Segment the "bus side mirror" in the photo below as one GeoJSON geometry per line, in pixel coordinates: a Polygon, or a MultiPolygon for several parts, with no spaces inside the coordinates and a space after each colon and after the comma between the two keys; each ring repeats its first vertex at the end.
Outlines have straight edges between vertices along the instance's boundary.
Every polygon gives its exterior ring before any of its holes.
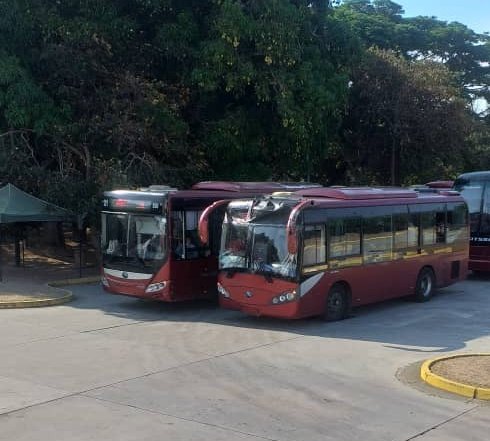
{"type": "Polygon", "coordinates": [[[209,231],[208,227],[209,221],[209,215],[204,216],[207,210],[207,208],[201,215],[200,220],[199,218],[198,230],[199,238],[202,244],[204,245],[208,245],[209,239],[209,231]]]}
{"type": "Polygon", "coordinates": [[[209,219],[213,211],[217,208],[221,206],[230,202],[229,200],[220,200],[215,202],[206,208],[202,213],[199,219],[198,228],[199,239],[203,245],[209,245],[209,219]]]}
{"type": "Polygon", "coordinates": [[[302,208],[307,205],[313,205],[313,201],[309,200],[304,200],[294,207],[289,216],[286,229],[287,231],[287,242],[288,252],[291,254],[295,254],[298,250],[297,228],[296,228],[299,215],[302,208]]]}

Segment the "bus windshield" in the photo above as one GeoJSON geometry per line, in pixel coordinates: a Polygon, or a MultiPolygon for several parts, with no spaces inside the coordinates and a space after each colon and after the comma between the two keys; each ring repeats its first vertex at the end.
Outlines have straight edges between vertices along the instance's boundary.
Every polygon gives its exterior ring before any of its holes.
{"type": "MultiPolygon", "coordinates": [[[[464,198],[468,206],[470,219],[470,229],[471,233],[490,234],[490,223],[488,218],[490,214],[490,204],[487,208],[483,202],[485,182],[480,180],[473,180],[462,179],[455,182],[455,190],[459,191],[464,198]]],[[[490,190],[490,186],[487,186],[487,193],[490,190]]],[[[490,199],[487,194],[486,199],[490,199]]]]}
{"type": "Polygon", "coordinates": [[[247,223],[224,223],[223,231],[222,247],[220,253],[220,269],[229,270],[247,271],[291,278],[296,275],[296,255],[288,253],[286,235],[286,225],[270,225],[247,223]]]}
{"type": "Polygon", "coordinates": [[[146,272],[156,272],[167,256],[166,237],[166,217],[159,215],[147,215],[120,213],[102,213],[102,228],[101,243],[104,265],[118,265],[118,269],[131,270],[137,268],[146,272]]]}
{"type": "Polygon", "coordinates": [[[247,246],[248,224],[242,224],[231,222],[227,222],[223,224],[221,246],[219,264],[221,269],[245,269],[248,267],[247,246]]]}
{"type": "Polygon", "coordinates": [[[276,276],[293,277],[296,271],[296,256],[288,253],[286,234],[286,225],[252,225],[251,232],[251,241],[252,246],[251,251],[251,268],[253,272],[265,273],[269,273],[276,276]]]}

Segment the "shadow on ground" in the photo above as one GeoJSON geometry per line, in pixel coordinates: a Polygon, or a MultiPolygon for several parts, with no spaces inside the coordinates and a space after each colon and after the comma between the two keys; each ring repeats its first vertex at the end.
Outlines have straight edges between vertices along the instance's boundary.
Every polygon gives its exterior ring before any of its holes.
{"type": "Polygon", "coordinates": [[[261,317],[251,317],[235,311],[222,310],[216,303],[199,301],[170,304],[115,295],[105,294],[99,284],[72,287],[77,299],[66,307],[74,308],[103,310],[103,313],[138,322],[153,322],[210,323],[222,325],[226,333],[226,326],[260,329],[326,338],[380,342],[388,347],[400,350],[424,353],[437,353],[464,349],[469,341],[490,335],[490,323],[487,319],[490,315],[490,276],[470,276],[468,280],[438,291],[434,298],[429,302],[420,304],[404,299],[393,300],[355,309],[351,318],[340,322],[326,323],[317,318],[290,321],[261,317]]]}
{"type": "MultiPolygon", "coordinates": [[[[402,299],[393,300],[355,309],[351,318],[340,322],[326,323],[316,318],[292,321],[247,316],[239,312],[220,309],[216,302],[196,301],[170,304],[103,293],[100,284],[74,286],[70,287],[77,298],[63,307],[102,311],[106,314],[140,323],[176,322],[185,323],[210,323],[222,325],[225,333],[227,327],[251,328],[326,338],[380,342],[388,347],[400,350],[424,353],[455,351],[464,349],[469,341],[490,335],[490,275],[471,275],[467,280],[441,290],[430,302],[421,304],[402,299]]],[[[16,267],[10,258],[2,267],[4,280],[0,285],[0,291],[10,285],[20,289],[53,281],[97,276],[100,272],[94,264],[80,268],[74,261],[31,253],[22,267],[16,267]]]]}

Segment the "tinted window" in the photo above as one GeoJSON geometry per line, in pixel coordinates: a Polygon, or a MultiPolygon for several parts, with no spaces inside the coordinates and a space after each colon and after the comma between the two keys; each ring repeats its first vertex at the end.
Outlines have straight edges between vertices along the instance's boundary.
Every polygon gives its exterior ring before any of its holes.
{"type": "Polygon", "coordinates": [[[422,244],[424,246],[445,242],[446,234],[446,209],[445,204],[418,204],[410,207],[411,213],[420,213],[420,224],[422,244]]]}
{"type": "Polygon", "coordinates": [[[486,188],[484,192],[483,207],[481,221],[481,227],[480,232],[482,235],[489,236],[490,234],[490,182],[486,184],[486,188]]]}
{"type": "Polygon", "coordinates": [[[392,215],[383,215],[379,216],[367,217],[363,219],[363,255],[365,263],[379,262],[389,260],[392,258],[392,215]]]}
{"type": "Polygon", "coordinates": [[[450,203],[447,207],[447,243],[453,243],[457,241],[468,241],[467,226],[467,220],[468,214],[466,205],[463,203],[450,203]]]}
{"type": "Polygon", "coordinates": [[[175,211],[175,210],[171,212],[171,234],[172,250],[175,258],[182,258],[182,245],[184,241],[184,213],[181,211],[175,211]]]}
{"type": "Polygon", "coordinates": [[[325,242],[325,228],[324,224],[319,226],[305,226],[304,233],[303,265],[304,266],[310,266],[323,263],[326,261],[326,255],[325,251],[326,247],[325,242]]]}
{"type": "MultiPolygon", "coordinates": [[[[456,182],[455,189],[460,192],[468,205],[470,220],[470,229],[472,233],[476,233],[479,231],[480,227],[481,209],[483,193],[484,183],[483,181],[471,181],[464,180],[456,182]]],[[[488,226],[488,216],[486,220],[488,226]]],[[[487,201],[489,200],[487,192],[487,201]]],[[[489,213],[488,209],[486,213],[489,213]]],[[[488,185],[487,190],[488,192],[488,185]]]]}
{"type": "Polygon", "coordinates": [[[411,224],[407,206],[400,207],[393,207],[393,214],[392,218],[393,226],[393,249],[395,258],[401,258],[405,254],[401,252],[409,247],[414,246],[413,241],[413,231],[409,230],[409,226],[413,229],[413,225],[411,224]]]}
{"type": "Polygon", "coordinates": [[[172,246],[173,254],[176,259],[183,259],[187,260],[192,259],[196,259],[207,252],[202,248],[198,237],[198,233],[197,229],[198,221],[201,211],[193,210],[189,210],[187,211],[173,211],[171,216],[172,228],[172,246]]]}
{"type": "Polygon", "coordinates": [[[328,223],[329,245],[329,259],[333,259],[360,254],[361,247],[360,232],[360,218],[349,218],[345,219],[331,219],[328,223]]]}
{"type": "Polygon", "coordinates": [[[420,215],[417,213],[409,213],[408,226],[408,241],[407,243],[408,247],[419,247],[420,227],[420,215]]]}

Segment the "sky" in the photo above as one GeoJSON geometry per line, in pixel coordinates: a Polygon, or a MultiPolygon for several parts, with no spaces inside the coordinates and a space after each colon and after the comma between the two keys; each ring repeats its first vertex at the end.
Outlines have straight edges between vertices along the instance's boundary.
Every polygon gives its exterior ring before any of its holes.
{"type": "Polygon", "coordinates": [[[441,20],[450,22],[457,21],[465,25],[471,29],[479,33],[490,32],[490,0],[392,0],[396,3],[401,5],[405,11],[405,16],[409,17],[421,15],[426,16],[434,16],[441,20]]]}

